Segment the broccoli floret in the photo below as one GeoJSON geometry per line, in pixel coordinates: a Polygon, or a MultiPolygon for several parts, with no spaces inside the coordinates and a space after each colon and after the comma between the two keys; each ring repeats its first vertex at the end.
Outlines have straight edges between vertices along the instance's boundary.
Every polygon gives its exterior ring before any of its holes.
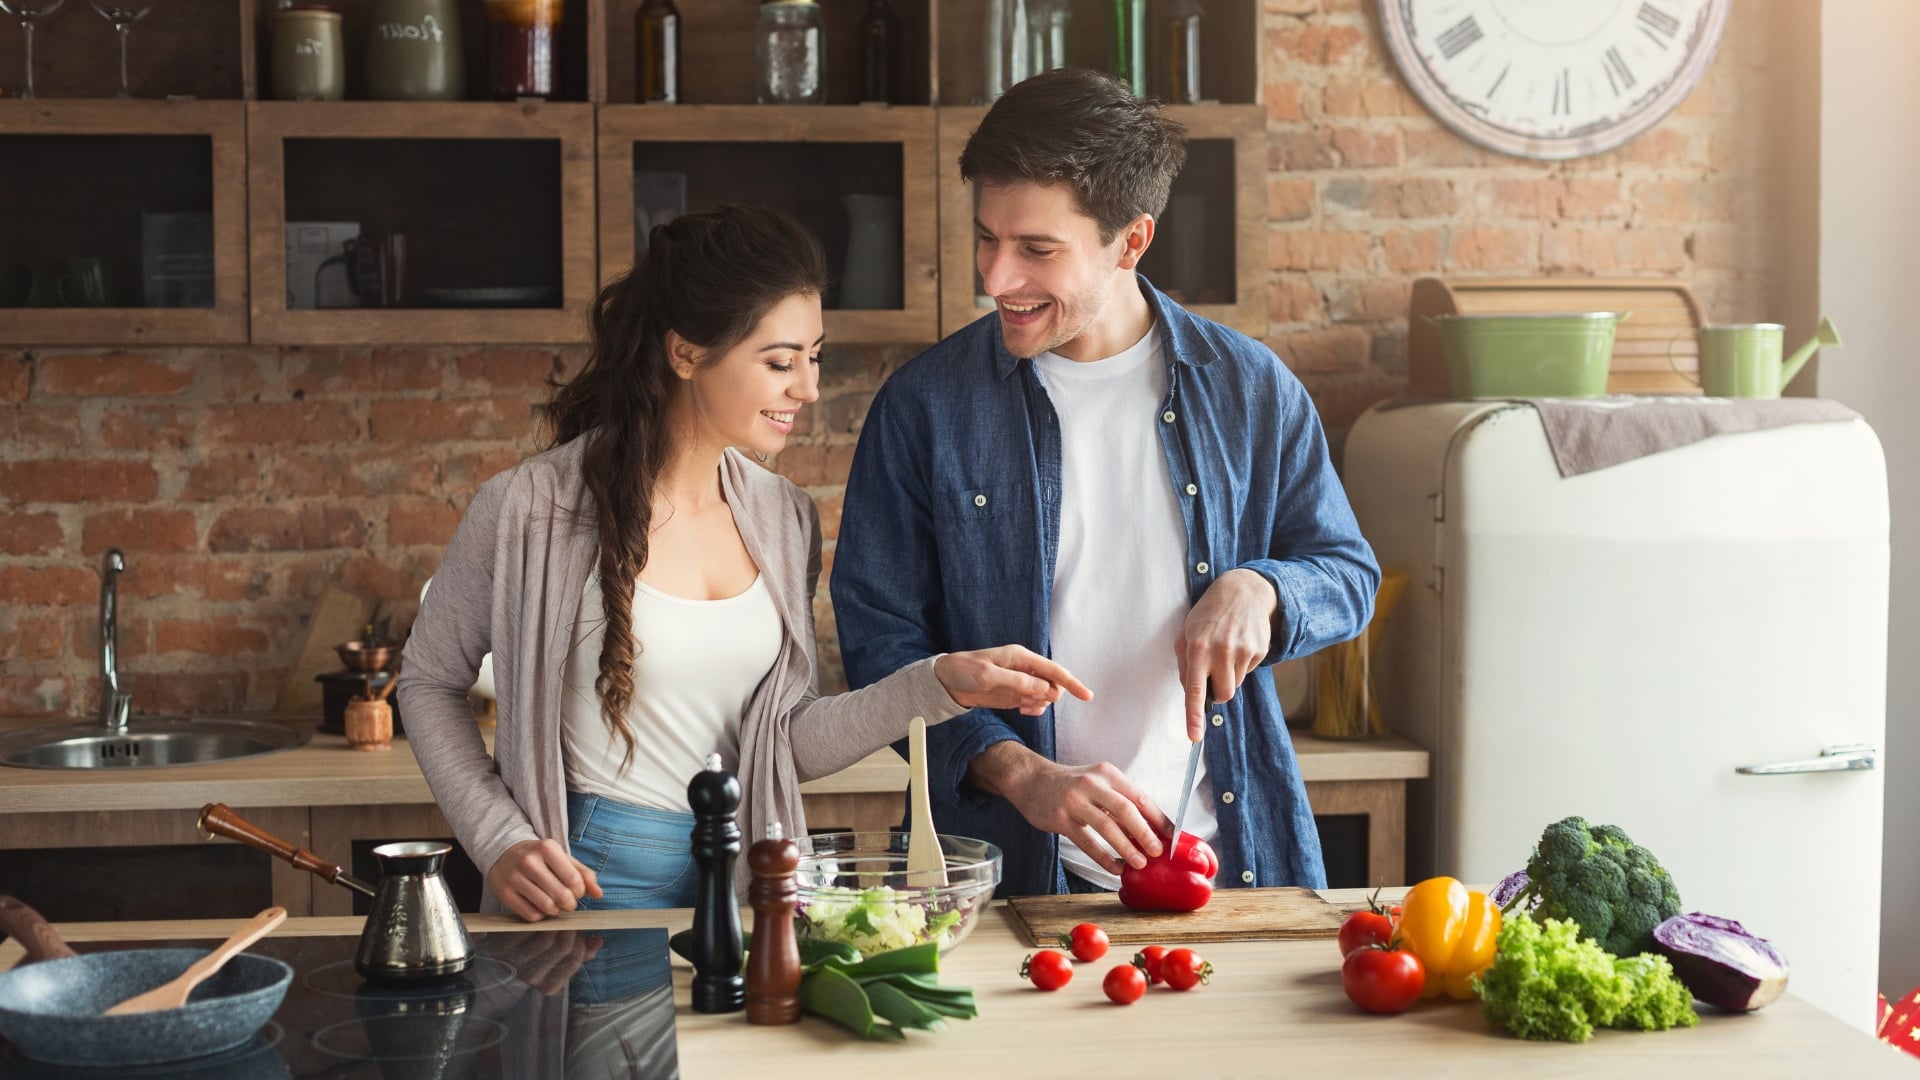
{"type": "Polygon", "coordinates": [[[1634,843],[1621,828],[1611,825],[1592,826],[1579,816],[1571,816],[1546,828],[1526,868],[1528,888],[1507,905],[1508,911],[1529,894],[1539,900],[1533,917],[1569,920],[1578,924],[1583,934],[1614,955],[1628,957],[1653,950],[1652,929],[1662,921],[1681,912],[1681,900],[1671,877],[1648,850],[1634,843]]]}

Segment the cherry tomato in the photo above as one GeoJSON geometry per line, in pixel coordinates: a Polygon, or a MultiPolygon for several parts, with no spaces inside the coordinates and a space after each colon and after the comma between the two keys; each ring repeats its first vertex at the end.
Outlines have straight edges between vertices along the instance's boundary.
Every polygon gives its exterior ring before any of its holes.
{"type": "Polygon", "coordinates": [[[1419,998],[1426,979],[1424,967],[1418,957],[1408,950],[1383,946],[1369,946],[1358,949],[1346,957],[1342,967],[1342,984],[1351,1001],[1367,1011],[1384,1014],[1402,1013],[1419,998]]]}
{"type": "Polygon", "coordinates": [[[1378,889],[1368,901],[1368,910],[1354,912],[1343,921],[1338,934],[1338,947],[1343,958],[1355,950],[1369,945],[1386,943],[1391,940],[1394,928],[1394,917],[1400,913],[1397,905],[1390,912],[1377,902],[1378,889]]]}
{"type": "Polygon", "coordinates": [[[1020,969],[1021,977],[1030,979],[1034,986],[1044,991],[1058,990],[1069,982],[1073,975],[1073,966],[1064,953],[1048,949],[1029,956],[1023,962],[1020,969]]]}
{"type": "Polygon", "coordinates": [[[1163,981],[1161,970],[1162,960],[1168,950],[1162,945],[1149,945],[1135,954],[1134,963],[1142,968],[1146,974],[1150,984],[1163,981]]]}
{"type": "Polygon", "coordinates": [[[1090,923],[1082,923],[1073,927],[1069,933],[1061,936],[1060,944],[1070,949],[1077,960],[1091,962],[1099,959],[1107,954],[1109,947],[1109,939],[1107,933],[1097,925],[1090,923]]]}
{"type": "Polygon", "coordinates": [[[1160,978],[1173,990],[1184,991],[1209,980],[1214,967],[1196,955],[1191,949],[1182,947],[1166,952],[1160,963],[1160,978]]]}
{"type": "Polygon", "coordinates": [[[1147,976],[1137,965],[1129,963],[1115,966],[1104,978],[1103,989],[1107,997],[1116,1004],[1130,1004],[1140,999],[1147,990],[1147,976]]]}

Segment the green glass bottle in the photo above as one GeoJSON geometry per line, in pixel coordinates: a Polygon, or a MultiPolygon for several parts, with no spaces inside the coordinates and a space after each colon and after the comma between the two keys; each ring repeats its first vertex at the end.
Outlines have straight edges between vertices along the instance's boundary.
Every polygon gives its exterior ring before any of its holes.
{"type": "Polygon", "coordinates": [[[1148,64],[1147,57],[1147,0],[1113,0],[1113,20],[1111,42],[1111,73],[1129,86],[1137,97],[1145,97],[1147,93],[1148,64]]]}

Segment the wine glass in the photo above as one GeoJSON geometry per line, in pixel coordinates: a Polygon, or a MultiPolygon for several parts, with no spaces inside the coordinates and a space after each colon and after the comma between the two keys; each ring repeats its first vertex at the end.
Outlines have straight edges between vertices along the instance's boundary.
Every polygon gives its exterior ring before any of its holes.
{"type": "Polygon", "coordinates": [[[93,9],[113,25],[118,34],[120,42],[120,85],[116,96],[120,98],[131,98],[128,77],[128,41],[132,24],[146,15],[152,6],[153,0],[89,0],[93,9]]]}
{"type": "Polygon", "coordinates": [[[53,15],[63,4],[65,0],[0,0],[0,10],[12,15],[21,22],[24,46],[25,79],[22,97],[31,98],[35,96],[33,76],[33,40],[36,21],[53,15]]]}

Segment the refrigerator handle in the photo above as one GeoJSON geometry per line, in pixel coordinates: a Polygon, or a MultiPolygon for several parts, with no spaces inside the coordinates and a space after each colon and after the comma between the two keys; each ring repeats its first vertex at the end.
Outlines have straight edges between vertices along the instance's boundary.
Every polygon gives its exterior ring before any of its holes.
{"type": "Polygon", "coordinates": [[[1872,770],[1877,767],[1877,748],[1866,744],[1848,744],[1823,748],[1818,758],[1736,767],[1736,773],[1747,775],[1778,775],[1828,771],[1849,771],[1872,770]]]}

